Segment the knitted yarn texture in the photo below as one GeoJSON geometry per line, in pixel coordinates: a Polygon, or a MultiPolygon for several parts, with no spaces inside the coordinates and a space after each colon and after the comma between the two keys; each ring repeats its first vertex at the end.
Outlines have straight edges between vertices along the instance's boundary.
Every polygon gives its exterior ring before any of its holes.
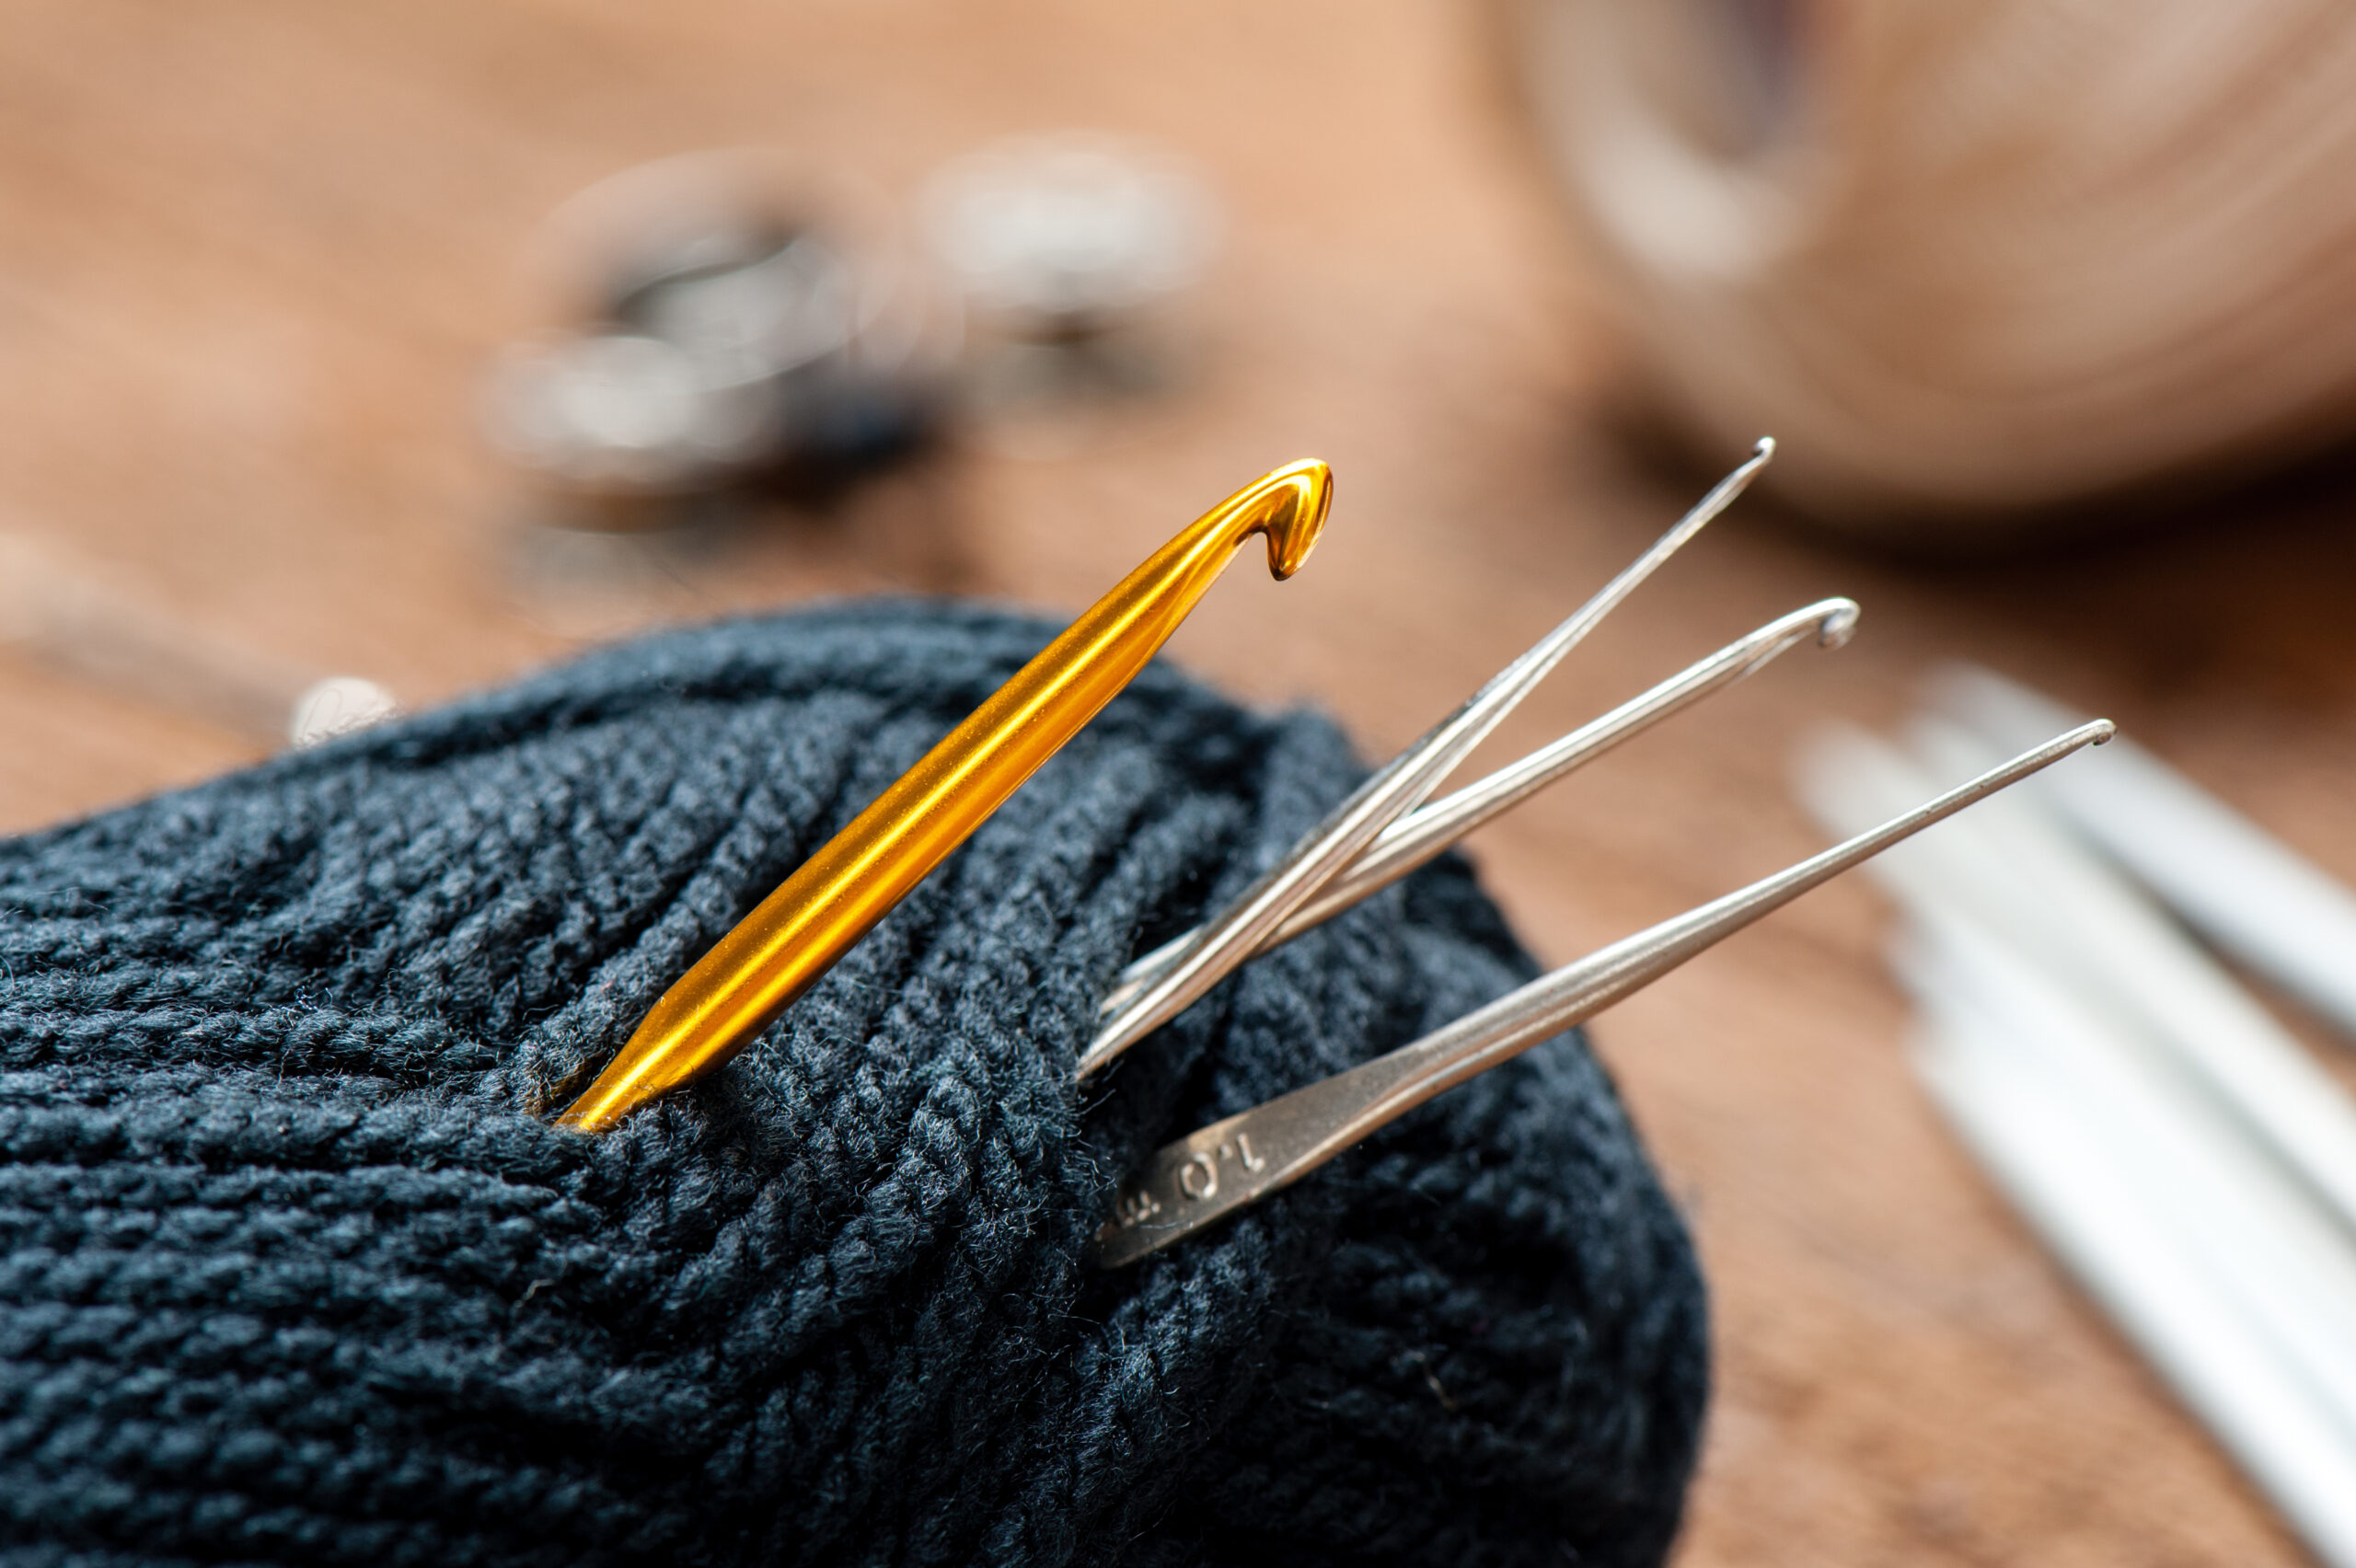
{"type": "Polygon", "coordinates": [[[0,847],[0,1552],[9,1564],[700,1564],[1657,1563],[1667,1550],[1695,1449],[1706,1377],[1704,1297],[1692,1251],[1600,1069],[1573,1034],[1451,1092],[1280,1196],[1136,1268],[1095,1273],[1086,1249],[1124,1171],[1158,1142],[1396,1045],[1533,973],[1461,861],[1448,859],[1248,967],[1083,1091],[1069,1067],[1119,967],[1239,889],[1362,775],[1328,722],[1246,713],[1158,663],[734,1064],[595,1138],[548,1125],[688,963],[1052,635],[1045,623],[972,607],[879,601],[643,640],[433,713],[0,847]]]}

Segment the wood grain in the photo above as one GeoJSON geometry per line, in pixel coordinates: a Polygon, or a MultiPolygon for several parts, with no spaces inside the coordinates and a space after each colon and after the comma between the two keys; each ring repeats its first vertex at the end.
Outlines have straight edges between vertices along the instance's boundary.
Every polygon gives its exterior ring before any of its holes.
{"type": "MultiPolygon", "coordinates": [[[[1339,502],[1319,558],[1286,585],[1235,575],[1179,636],[1177,656],[1259,701],[1324,704],[1376,755],[1408,740],[1652,537],[1707,478],[1651,467],[1620,433],[1621,376],[1551,190],[1509,114],[1480,15],[1439,1],[882,0],[302,4],[11,0],[0,33],[0,525],[71,550],[125,593],[287,663],[368,674],[425,705],[633,626],[870,588],[957,589],[1075,610],[1208,502],[1276,462],[1313,454],[1335,465],[1339,502]],[[1202,161],[1230,202],[1230,243],[1199,304],[1193,374],[1169,395],[989,429],[819,507],[757,506],[687,540],[559,550],[526,528],[532,496],[479,447],[471,421],[485,358],[536,311],[515,269],[537,219],[573,190],[633,161],[704,145],[764,143],[836,162],[904,194],[941,161],[996,133],[1070,124],[1157,136],[1202,161]]],[[[1934,1120],[1899,1057],[1907,1012],[1878,962],[1886,914],[1862,883],[1819,893],[1605,1020],[1597,1032],[1701,1238],[1715,1292],[1720,1386],[1682,1563],[2291,1563],[2300,1557],[2236,1475],[2038,1252],[1934,1120]]],[[[2108,713],[2341,875],[2356,879],[2356,636],[2345,481],[2309,475],[2102,546],[1995,567],[1908,566],[1855,555],[1751,504],[1707,536],[1537,695],[1490,750],[1533,744],[1775,613],[1836,591],[1867,606],[1853,649],[1786,661],[1485,834],[1477,856],[1532,945],[1559,959],[1804,853],[1818,843],[1784,784],[1793,739],[1824,716],[1888,721],[1930,662],[1969,655],[2108,713]]],[[[208,775],[252,754],[236,735],[0,654],[0,827],[17,831],[208,775]]]]}

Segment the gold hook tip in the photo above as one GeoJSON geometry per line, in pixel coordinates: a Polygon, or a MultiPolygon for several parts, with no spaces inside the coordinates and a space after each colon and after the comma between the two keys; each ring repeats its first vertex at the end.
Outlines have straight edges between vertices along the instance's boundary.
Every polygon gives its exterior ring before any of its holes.
{"type": "Polygon", "coordinates": [[[1266,536],[1269,569],[1274,579],[1284,582],[1307,561],[1328,520],[1333,498],[1333,474],[1329,465],[1319,459],[1304,459],[1274,470],[1230,497],[1221,509],[1253,513],[1256,529],[1266,536]]]}

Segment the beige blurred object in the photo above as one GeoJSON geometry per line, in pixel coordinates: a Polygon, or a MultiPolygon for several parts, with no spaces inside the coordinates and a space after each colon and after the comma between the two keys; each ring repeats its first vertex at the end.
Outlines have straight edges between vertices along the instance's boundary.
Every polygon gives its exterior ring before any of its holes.
{"type": "Polygon", "coordinates": [[[1581,223],[1611,266],[1619,306],[1673,411],[1720,446],[1772,423],[1788,454],[1769,482],[1799,505],[1856,529],[1963,536],[2005,533],[2005,516],[2196,474],[2250,469],[2314,451],[2356,430],[2356,10],[2320,0],[1505,0],[1507,36],[1539,132],[1581,223]]]}
{"type": "Polygon", "coordinates": [[[359,676],[327,674],[267,654],[181,620],[158,606],[110,586],[93,568],[28,535],[0,531],[0,653],[19,653],[82,679],[227,729],[260,744],[307,748],[393,717],[399,709],[389,691],[359,676]]]}

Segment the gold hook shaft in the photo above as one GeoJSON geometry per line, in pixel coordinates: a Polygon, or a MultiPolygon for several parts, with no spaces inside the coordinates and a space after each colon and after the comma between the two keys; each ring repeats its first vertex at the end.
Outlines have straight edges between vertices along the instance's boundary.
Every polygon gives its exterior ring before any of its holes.
{"type": "Polygon", "coordinates": [[[612,1063],[559,1120],[561,1126],[603,1131],[636,1107],[723,1064],[792,1003],[1134,677],[1179,625],[1251,535],[1265,534],[1271,573],[1285,580],[1307,559],[1330,510],[1332,481],[1327,465],[1311,459],[1276,469],[1220,502],[1149,558],[989,698],[748,915],[661,997],[612,1063]]]}

